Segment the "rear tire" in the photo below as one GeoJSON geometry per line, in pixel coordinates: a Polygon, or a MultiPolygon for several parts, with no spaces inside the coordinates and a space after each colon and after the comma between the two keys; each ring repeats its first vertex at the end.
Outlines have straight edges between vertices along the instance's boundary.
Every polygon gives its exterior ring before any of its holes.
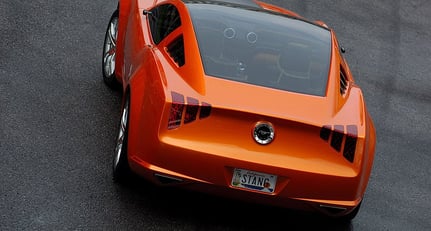
{"type": "Polygon", "coordinates": [[[118,27],[118,23],[119,13],[117,8],[113,13],[110,19],[105,35],[104,43],[103,47],[102,66],[103,77],[104,81],[108,86],[112,88],[116,88],[120,85],[115,74],[116,52],[117,47],[118,27]]]}
{"type": "Polygon", "coordinates": [[[129,119],[129,115],[130,99],[128,95],[127,95],[124,102],[118,131],[113,162],[113,180],[116,182],[122,182],[129,177],[131,172],[128,162],[128,153],[127,149],[128,143],[129,119]]]}

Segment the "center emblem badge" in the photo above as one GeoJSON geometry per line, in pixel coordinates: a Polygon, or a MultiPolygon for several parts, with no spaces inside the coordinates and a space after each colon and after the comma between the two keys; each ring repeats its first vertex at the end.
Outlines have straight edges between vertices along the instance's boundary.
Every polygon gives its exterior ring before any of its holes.
{"type": "Polygon", "coordinates": [[[274,130],[273,125],[267,122],[258,122],[255,126],[253,132],[253,137],[256,142],[260,144],[265,145],[271,143],[274,138],[274,130]]]}

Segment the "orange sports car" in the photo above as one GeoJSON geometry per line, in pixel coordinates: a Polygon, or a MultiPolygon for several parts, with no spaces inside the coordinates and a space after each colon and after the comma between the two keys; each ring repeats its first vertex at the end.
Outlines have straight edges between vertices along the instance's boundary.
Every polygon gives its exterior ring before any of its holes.
{"type": "Polygon", "coordinates": [[[158,185],[175,186],[275,206],[319,212],[332,217],[353,219],[358,212],[366,190],[372,168],[376,142],[375,129],[360,88],[356,85],[335,34],[327,25],[320,21],[310,21],[289,10],[263,2],[250,0],[126,0],[119,3],[109,22],[103,48],[103,76],[105,83],[112,87],[121,86],[123,93],[121,116],[113,163],[113,177],[115,181],[122,181],[133,172],[158,185]]]}

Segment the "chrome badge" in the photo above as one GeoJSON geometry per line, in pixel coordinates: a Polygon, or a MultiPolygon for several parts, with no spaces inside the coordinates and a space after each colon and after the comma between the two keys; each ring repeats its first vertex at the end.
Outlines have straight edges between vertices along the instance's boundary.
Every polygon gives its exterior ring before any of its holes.
{"type": "Polygon", "coordinates": [[[264,145],[271,143],[274,138],[274,129],[272,125],[270,123],[266,122],[258,122],[255,126],[254,128],[253,135],[254,140],[258,143],[264,145]]]}

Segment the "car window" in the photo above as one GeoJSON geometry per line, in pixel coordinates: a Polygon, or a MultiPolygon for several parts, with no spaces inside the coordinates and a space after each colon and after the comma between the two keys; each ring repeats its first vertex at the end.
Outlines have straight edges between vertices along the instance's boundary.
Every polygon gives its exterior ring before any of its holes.
{"type": "Polygon", "coordinates": [[[281,15],[259,10],[219,4],[215,5],[200,3],[190,3],[186,5],[190,12],[205,72],[209,76],[222,78],[240,82],[299,93],[321,96],[325,96],[329,69],[331,50],[331,34],[329,30],[306,21],[281,15]]]}
{"type": "Polygon", "coordinates": [[[166,37],[177,28],[181,25],[181,22],[178,10],[174,5],[170,4],[164,4],[153,8],[150,12],[149,22],[152,36],[152,38],[155,44],[158,44],[166,37]]]}
{"type": "Polygon", "coordinates": [[[183,36],[181,35],[171,42],[167,47],[167,51],[169,55],[173,60],[179,67],[183,66],[185,63],[184,44],[183,36]]]}

